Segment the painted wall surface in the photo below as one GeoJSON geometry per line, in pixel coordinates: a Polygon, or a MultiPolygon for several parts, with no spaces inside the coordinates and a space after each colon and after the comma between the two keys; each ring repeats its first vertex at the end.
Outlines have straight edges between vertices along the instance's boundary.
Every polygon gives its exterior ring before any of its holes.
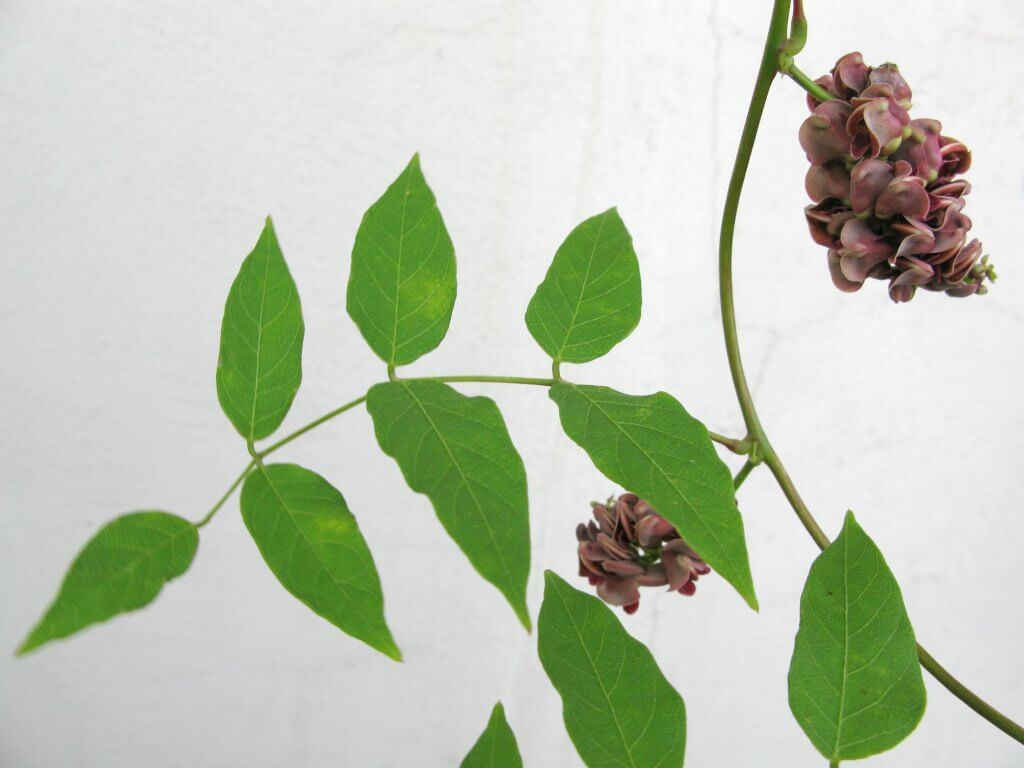
{"type": "MultiPolygon", "coordinates": [[[[549,364],[522,324],[525,307],[563,236],[582,218],[616,204],[634,236],[644,280],[644,317],[637,331],[605,358],[570,374],[638,394],[666,388],[719,433],[741,432],[718,325],[715,243],[727,178],[768,20],[768,0],[346,2],[70,2],[7,0],[0,9],[0,397],[4,438],[0,444],[0,651],[0,765],[13,768],[451,766],[465,755],[500,697],[532,768],[579,765],[534,646],[496,591],[478,578],[391,460],[377,450],[366,411],[355,410],[282,451],[282,458],[310,465],[342,489],[374,552],[386,594],[388,619],[407,658],[400,666],[338,632],[288,595],[265,567],[232,501],[203,533],[195,566],[142,614],[120,618],[17,662],[10,653],[45,606],[75,552],[103,521],[127,510],[158,507],[198,519],[244,465],[247,454],[217,405],[214,380],[221,311],[233,275],[271,212],[301,295],[307,324],[304,383],[284,428],[293,428],[366,390],[384,371],[343,311],[349,252],[361,214],[418,150],[457,248],[460,296],[445,344],[408,371],[544,376],[549,364]]],[[[1024,4],[1010,0],[965,5],[949,0],[847,3],[808,1],[812,37],[800,64],[817,75],[848,50],[861,49],[870,63],[897,60],[914,89],[915,116],[935,116],[975,150],[968,210],[1002,278],[988,297],[960,301],[929,294],[895,307],[880,283],[848,296],[831,287],[823,250],[808,239],[803,219],[805,161],[795,136],[805,113],[804,96],[791,82],[776,83],[753,161],[737,237],[736,286],[743,350],[763,419],[809,505],[833,535],[850,507],[888,556],[921,640],[965,682],[1011,714],[1024,718],[1021,473],[1024,271],[1021,266],[1024,4]]],[[[787,710],[786,678],[801,585],[816,551],[766,472],[752,475],[740,494],[762,608],[754,615],[722,580],[704,579],[694,600],[651,594],[625,626],[650,646],[689,707],[688,766],[823,765],[787,710]]],[[[529,472],[534,564],[529,603],[539,609],[543,567],[574,577],[574,527],[612,487],[559,429],[554,406],[540,389],[465,385],[498,399],[529,472]]],[[[929,709],[917,733],[871,766],[1019,766],[1023,751],[928,679],[929,709]]]]}

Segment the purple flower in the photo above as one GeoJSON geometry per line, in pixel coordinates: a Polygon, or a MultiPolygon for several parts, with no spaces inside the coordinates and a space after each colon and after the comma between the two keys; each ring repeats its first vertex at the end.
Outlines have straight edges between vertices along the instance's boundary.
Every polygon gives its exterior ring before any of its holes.
{"type": "Polygon", "coordinates": [[[597,590],[598,595],[610,605],[622,607],[627,614],[633,613],[639,608],[640,587],[666,587],[670,590],[688,596],[695,594],[697,577],[710,573],[710,569],[667,520],[657,514],[650,504],[631,493],[625,493],[603,504],[593,503],[592,507],[595,520],[577,527],[579,571],[597,590]]]}
{"type": "Polygon", "coordinates": [[[813,204],[804,209],[812,238],[828,249],[828,265],[834,284],[846,293],[858,290],[868,278],[889,280],[889,295],[895,303],[909,301],[919,287],[959,297],[987,293],[986,282],[996,279],[978,240],[967,240],[972,221],[962,212],[970,185],[958,176],[970,169],[970,152],[961,142],[942,135],[938,120],[909,118],[912,92],[894,64],[868,67],[858,52],[841,57],[830,74],[815,81],[834,97],[823,102],[807,97],[811,113],[799,130],[799,140],[811,164],[804,184],[813,204]]]}

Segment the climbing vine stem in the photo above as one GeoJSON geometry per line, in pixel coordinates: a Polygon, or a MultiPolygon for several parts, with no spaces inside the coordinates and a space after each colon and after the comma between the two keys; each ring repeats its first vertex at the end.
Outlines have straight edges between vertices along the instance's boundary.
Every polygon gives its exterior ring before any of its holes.
{"type": "MultiPolygon", "coordinates": [[[[790,0],[774,0],[774,6],[760,66],[743,128],[725,201],[719,244],[719,275],[722,324],[730,371],[749,437],[758,447],[762,459],[769,468],[796,514],[816,544],[823,550],[830,542],[799,494],[783,463],[772,446],[762,425],[749,389],[740,353],[733,293],[733,247],[736,221],[741,195],[758,130],[772,82],[780,72],[780,65],[787,41],[787,20],[790,9],[790,0]]],[[[922,647],[918,645],[919,662],[933,677],[975,712],[1018,741],[1024,744],[1024,727],[1002,714],[962,684],[922,647]]]]}

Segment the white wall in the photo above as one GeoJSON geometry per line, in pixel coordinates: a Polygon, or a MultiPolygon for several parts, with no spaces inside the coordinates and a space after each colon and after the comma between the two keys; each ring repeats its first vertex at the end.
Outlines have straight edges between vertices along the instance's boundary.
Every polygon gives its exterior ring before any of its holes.
{"type": "MultiPolygon", "coordinates": [[[[285,428],[300,424],[363,391],[384,372],[343,311],[348,254],[360,216],[418,149],[459,256],[459,298],[448,339],[410,372],[545,375],[546,359],[522,326],[525,306],[561,238],[582,218],[616,203],[633,233],[643,269],[645,317],[639,329],[605,359],[569,374],[637,393],[667,388],[718,432],[740,431],[717,321],[715,237],[727,176],[760,52],[769,0],[354,2],[68,2],[9,0],[0,9],[0,342],[2,349],[0,648],[12,651],[53,594],[73,554],[104,520],[129,509],[160,507],[196,519],[247,460],[215,397],[214,369],[223,301],[236,269],[271,212],[301,294],[306,318],[305,380],[285,428]]],[[[754,160],[737,241],[737,297],[744,350],[763,420],[825,530],[835,533],[849,507],[882,548],[899,579],[919,637],[966,682],[1016,718],[1024,717],[1020,477],[1024,275],[1021,268],[1024,6],[1016,0],[966,4],[952,0],[809,2],[812,38],[800,62],[815,75],[856,47],[873,63],[896,59],[915,90],[916,116],[936,116],[976,150],[968,210],[1002,277],[990,296],[960,301],[930,294],[894,307],[881,283],[849,296],[832,289],[822,250],[808,239],[802,218],[804,158],[795,138],[805,105],[795,85],[777,83],[754,160]]],[[[231,502],[204,532],[195,566],[142,614],[120,618],[22,660],[0,658],[0,764],[14,768],[45,766],[445,766],[458,764],[500,697],[532,768],[579,765],[530,638],[494,589],[481,581],[373,441],[368,415],[358,410],[295,443],[281,457],[308,464],[339,485],[359,518],[383,576],[388,617],[408,660],[399,666],[343,635],[285,594],[265,567],[231,502]]],[[[694,600],[649,594],[626,626],[648,644],[689,706],[688,766],[823,765],[788,712],[785,680],[802,583],[816,550],[763,470],[740,492],[762,609],[757,616],[720,580],[708,577],[694,600]]],[[[498,398],[529,471],[534,549],[530,608],[539,608],[542,568],[574,571],[573,529],[593,499],[613,490],[561,431],[543,390],[465,386],[498,398]]],[[[918,732],[874,766],[1020,765],[1021,749],[928,679],[929,710],[918,732]]]]}

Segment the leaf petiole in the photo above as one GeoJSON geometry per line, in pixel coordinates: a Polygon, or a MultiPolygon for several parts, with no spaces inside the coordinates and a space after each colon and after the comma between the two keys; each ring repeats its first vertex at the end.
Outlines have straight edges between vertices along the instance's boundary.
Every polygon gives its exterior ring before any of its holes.
{"type": "Polygon", "coordinates": [[[738,490],[757,464],[752,459],[748,459],[736,475],[733,482],[734,489],[738,490]]]}
{"type": "Polygon", "coordinates": [[[248,475],[256,464],[256,460],[252,459],[249,463],[233,482],[227,490],[202,519],[194,524],[197,529],[206,525],[226,502],[248,475]]]}

